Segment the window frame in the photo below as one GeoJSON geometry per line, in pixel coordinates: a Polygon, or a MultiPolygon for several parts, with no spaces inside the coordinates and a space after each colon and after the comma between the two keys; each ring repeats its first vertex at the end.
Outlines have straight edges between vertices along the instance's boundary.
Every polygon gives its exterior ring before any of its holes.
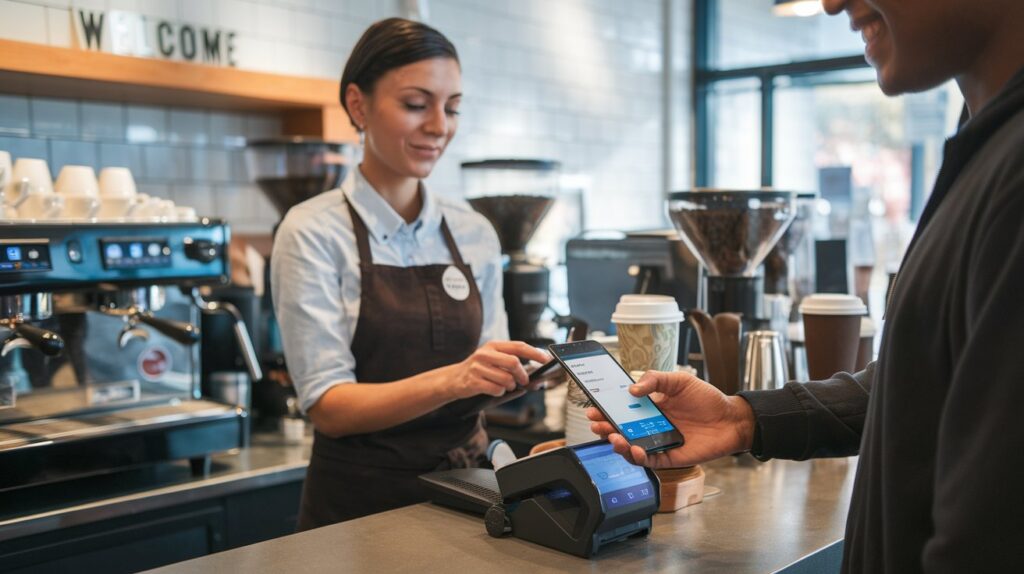
{"type": "MultiPolygon", "coordinates": [[[[694,33],[693,38],[693,106],[695,141],[694,152],[694,182],[697,187],[706,187],[712,184],[711,177],[714,164],[714,133],[709,100],[715,85],[724,80],[756,79],[759,83],[761,118],[760,134],[761,186],[770,188],[773,183],[774,94],[777,79],[787,77],[826,76],[831,73],[870,67],[863,54],[819,59],[794,61],[778,64],[733,68],[714,68],[718,18],[717,0],[693,0],[694,33]]],[[[849,83],[841,80],[834,82],[824,81],[819,85],[827,85],[849,83]]]]}

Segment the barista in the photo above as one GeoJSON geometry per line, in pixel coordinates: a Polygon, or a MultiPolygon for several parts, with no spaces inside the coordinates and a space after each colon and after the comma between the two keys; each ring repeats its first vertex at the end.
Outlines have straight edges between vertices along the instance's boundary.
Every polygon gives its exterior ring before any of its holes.
{"type": "Polygon", "coordinates": [[[487,440],[479,412],[479,401],[530,384],[520,359],[547,362],[549,355],[522,342],[509,342],[503,299],[499,241],[490,223],[463,203],[456,203],[428,190],[423,183],[456,131],[461,93],[461,71],[455,47],[440,32],[421,23],[394,18],[372,24],[355,46],[341,77],[340,100],[365,144],[362,162],[340,189],[328,191],[290,209],[275,238],[271,277],[276,315],[280,323],[285,354],[301,405],[316,427],[312,455],[304,486],[298,528],[305,530],[423,501],[416,476],[431,470],[479,466],[485,459],[487,440]]]}

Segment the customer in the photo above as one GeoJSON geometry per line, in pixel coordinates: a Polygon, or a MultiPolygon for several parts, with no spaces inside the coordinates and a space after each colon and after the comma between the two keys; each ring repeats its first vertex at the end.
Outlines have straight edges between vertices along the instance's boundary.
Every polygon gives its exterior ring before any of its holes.
{"type": "Polygon", "coordinates": [[[479,411],[488,398],[530,383],[520,360],[548,361],[548,354],[521,342],[509,342],[503,299],[500,246],[493,227],[466,204],[448,200],[423,184],[456,132],[461,94],[461,72],[455,47],[439,31],[417,22],[392,17],[371,25],[354,47],[340,81],[340,101],[364,142],[362,160],[342,188],[326,192],[290,209],[275,237],[271,275],[276,316],[280,322],[286,359],[303,409],[316,427],[311,460],[304,483],[298,527],[301,531],[426,500],[417,476],[438,469],[478,466],[485,461],[487,439],[479,411]]]}
{"type": "Polygon", "coordinates": [[[1024,352],[1019,348],[1024,318],[1024,2],[1014,0],[824,0],[829,14],[845,11],[866,42],[866,54],[886,95],[925,90],[955,78],[966,100],[971,118],[946,145],[943,164],[888,301],[886,326],[877,363],[854,375],[839,373],[832,379],[730,397],[686,374],[647,373],[631,391],[638,396],[658,392],[657,403],[686,436],[685,446],[652,456],[629,446],[593,408],[589,413],[595,432],[608,437],[623,456],[652,467],[686,466],[747,449],[757,456],[795,459],[860,454],[845,539],[844,570],[851,572],[1006,572],[1024,569],[1024,352]]]}

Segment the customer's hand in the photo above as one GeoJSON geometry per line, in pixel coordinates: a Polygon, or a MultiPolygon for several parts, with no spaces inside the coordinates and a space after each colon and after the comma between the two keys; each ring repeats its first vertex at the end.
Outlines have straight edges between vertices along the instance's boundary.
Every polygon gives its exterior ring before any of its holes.
{"type": "Polygon", "coordinates": [[[615,451],[634,463],[655,468],[666,468],[690,466],[751,448],[754,425],[753,411],[745,400],[737,396],[727,396],[711,385],[688,373],[677,372],[671,373],[649,371],[628,390],[634,397],[649,396],[684,437],[685,445],[648,456],[642,447],[630,445],[614,428],[596,407],[588,409],[587,415],[593,422],[591,426],[593,432],[609,440],[615,451]]]}
{"type": "Polygon", "coordinates": [[[500,396],[519,387],[526,387],[529,383],[528,375],[520,359],[545,363],[552,357],[547,353],[520,341],[491,341],[480,347],[465,360],[452,366],[455,372],[451,382],[447,386],[448,392],[452,393],[453,400],[471,397],[482,394],[493,396],[500,396]]]}

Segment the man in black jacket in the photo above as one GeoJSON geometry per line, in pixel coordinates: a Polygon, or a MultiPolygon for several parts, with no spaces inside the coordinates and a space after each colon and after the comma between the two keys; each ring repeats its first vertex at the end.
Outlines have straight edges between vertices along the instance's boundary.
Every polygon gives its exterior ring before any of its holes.
{"type": "Polygon", "coordinates": [[[589,411],[595,432],[608,437],[621,455],[652,467],[686,466],[747,449],[756,456],[797,459],[860,454],[845,539],[844,570],[851,572],[1004,572],[1024,569],[1024,350],[1019,346],[1024,329],[1024,2],[1017,0],[823,0],[828,13],[848,12],[853,30],[860,31],[883,92],[890,95],[932,88],[949,79],[957,79],[971,117],[946,144],[942,168],[890,295],[879,359],[864,371],[851,375],[842,372],[825,381],[787,384],[783,389],[726,396],[696,378],[681,374],[649,373],[630,391],[638,396],[658,392],[655,400],[687,437],[684,447],[650,456],[626,443],[594,408],[589,411]]]}

